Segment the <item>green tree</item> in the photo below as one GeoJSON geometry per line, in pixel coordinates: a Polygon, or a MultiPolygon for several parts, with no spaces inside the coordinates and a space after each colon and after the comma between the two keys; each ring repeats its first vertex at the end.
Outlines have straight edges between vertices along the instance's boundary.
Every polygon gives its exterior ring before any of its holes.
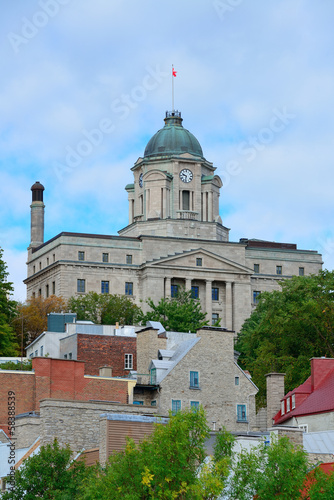
{"type": "Polygon", "coordinates": [[[89,500],[117,499],[126,500],[159,499],[189,499],[193,500],[216,499],[224,486],[223,482],[228,472],[228,459],[224,460],[220,457],[220,461],[212,467],[205,467],[204,459],[206,455],[204,445],[209,433],[204,410],[201,408],[196,411],[186,410],[178,413],[170,419],[166,425],[157,424],[153,433],[138,445],[134,444],[133,440],[128,439],[125,451],[120,453],[115,453],[111,456],[105,469],[100,470],[97,478],[92,478],[88,485],[84,488],[83,498],[89,500]]]}
{"type": "Polygon", "coordinates": [[[10,296],[13,292],[13,284],[7,281],[8,273],[6,264],[3,260],[3,251],[0,247],[0,356],[16,356],[18,352],[18,347],[12,325],[14,319],[16,314],[16,302],[10,299],[10,296]]]}
{"type": "Polygon", "coordinates": [[[39,453],[25,460],[21,468],[15,472],[15,480],[13,485],[6,483],[10,490],[1,497],[6,500],[32,500],[38,498],[58,500],[71,500],[74,498],[79,498],[78,491],[80,486],[83,481],[93,470],[86,467],[84,461],[77,461],[71,464],[71,457],[72,453],[69,447],[61,448],[56,439],[52,445],[41,446],[39,453]]]}
{"type": "Polygon", "coordinates": [[[99,324],[116,324],[116,322],[123,324],[132,325],[137,323],[141,311],[139,307],[129,298],[123,295],[111,294],[99,294],[95,292],[90,292],[85,295],[77,297],[71,297],[68,302],[68,309],[76,313],[79,320],[89,320],[99,324]]]}
{"type": "Polygon", "coordinates": [[[334,357],[334,272],[323,271],[316,275],[294,278],[282,282],[282,291],[266,292],[261,294],[257,308],[245,322],[241,330],[235,347],[241,354],[239,360],[241,366],[251,371],[254,383],[259,387],[259,393],[257,399],[260,406],[265,405],[265,374],[271,372],[286,372],[285,382],[287,391],[291,390],[305,381],[310,374],[310,358],[321,356],[334,357]]]}
{"type": "Polygon", "coordinates": [[[202,310],[199,300],[192,298],[192,291],[185,291],[184,289],[180,289],[176,297],[170,298],[162,298],[156,305],[151,298],[146,301],[151,309],[152,310],[142,315],[141,320],[142,324],[144,324],[148,321],[157,321],[161,323],[167,331],[194,332],[198,329],[209,324],[206,319],[206,314],[202,310]]]}

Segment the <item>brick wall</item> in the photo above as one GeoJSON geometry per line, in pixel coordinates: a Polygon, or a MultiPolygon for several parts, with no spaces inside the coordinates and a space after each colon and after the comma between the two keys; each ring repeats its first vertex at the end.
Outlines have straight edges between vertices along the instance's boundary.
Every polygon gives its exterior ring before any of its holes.
{"type": "Polygon", "coordinates": [[[137,369],[136,337],[93,335],[77,334],[77,361],[85,361],[85,374],[92,375],[99,375],[99,367],[106,365],[112,367],[112,375],[117,377],[128,376],[130,370],[125,370],[125,354],[132,354],[133,358],[133,370],[137,369]]]}
{"type": "Polygon", "coordinates": [[[8,391],[13,391],[15,394],[15,414],[17,415],[24,412],[34,411],[35,409],[34,385],[35,381],[34,373],[25,371],[9,371],[0,371],[0,399],[1,403],[0,408],[0,428],[7,432],[8,430],[8,409],[7,405],[8,399],[8,391]]]}

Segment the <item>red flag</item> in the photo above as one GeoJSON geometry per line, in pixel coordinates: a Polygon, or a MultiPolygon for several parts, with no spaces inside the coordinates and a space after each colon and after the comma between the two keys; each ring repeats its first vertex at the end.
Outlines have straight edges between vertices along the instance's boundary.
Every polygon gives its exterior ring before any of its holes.
{"type": "Polygon", "coordinates": [[[172,74],[175,78],[176,77],[177,71],[176,72],[174,68],[172,68],[172,74]]]}

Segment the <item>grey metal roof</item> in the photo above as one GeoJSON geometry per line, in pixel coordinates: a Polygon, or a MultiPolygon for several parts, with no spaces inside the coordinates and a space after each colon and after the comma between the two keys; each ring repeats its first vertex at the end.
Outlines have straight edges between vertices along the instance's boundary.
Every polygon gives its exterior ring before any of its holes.
{"type": "Polygon", "coordinates": [[[309,453],[313,453],[334,454],[334,430],[330,430],[328,431],[312,432],[303,434],[303,443],[305,450],[309,453]]]}

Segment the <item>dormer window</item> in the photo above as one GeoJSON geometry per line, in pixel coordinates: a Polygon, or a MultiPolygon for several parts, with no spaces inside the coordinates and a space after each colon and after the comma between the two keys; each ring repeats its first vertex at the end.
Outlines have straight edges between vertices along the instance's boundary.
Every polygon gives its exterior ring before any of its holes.
{"type": "Polygon", "coordinates": [[[290,398],[287,398],[286,403],[286,411],[289,412],[290,410],[290,398]]]}
{"type": "Polygon", "coordinates": [[[291,397],[292,410],[293,409],[296,407],[295,402],[295,395],[294,393],[291,397]]]}
{"type": "Polygon", "coordinates": [[[285,404],[284,400],[282,401],[281,402],[281,415],[283,416],[285,413],[285,404]]]}

